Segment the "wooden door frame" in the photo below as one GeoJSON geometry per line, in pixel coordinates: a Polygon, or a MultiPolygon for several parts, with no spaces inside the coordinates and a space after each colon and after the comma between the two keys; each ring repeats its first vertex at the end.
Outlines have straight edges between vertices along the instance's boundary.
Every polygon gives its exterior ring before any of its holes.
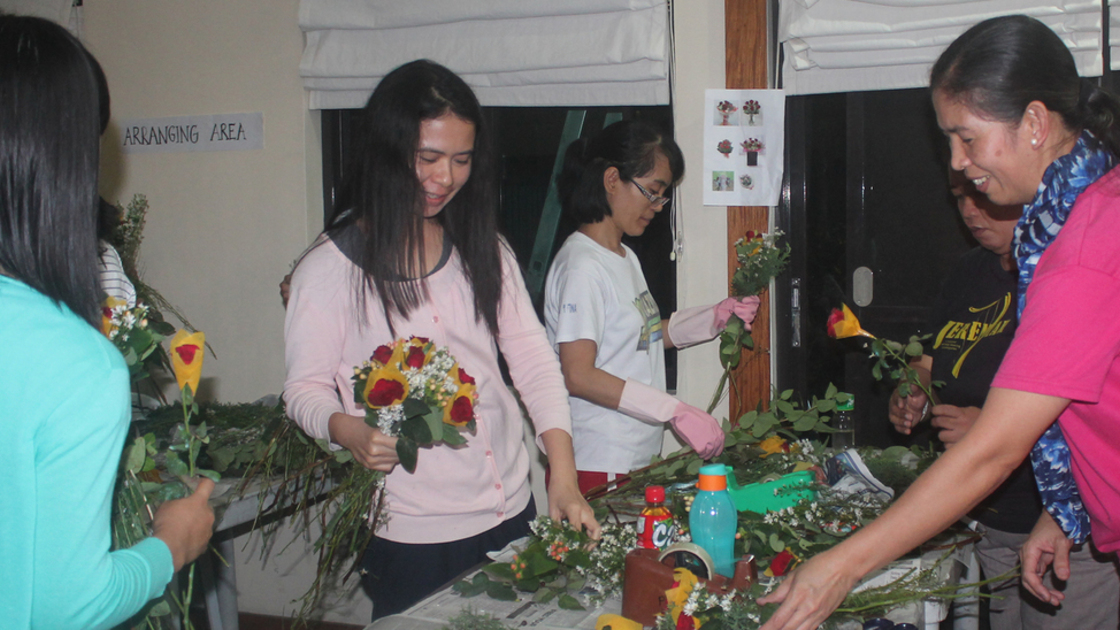
{"type": "MultiPolygon", "coordinates": [[[[768,57],[767,0],[725,0],[725,87],[729,89],[764,89],[768,87],[768,57]]],[[[770,292],[766,291],[761,296],[762,300],[751,331],[755,346],[754,351],[746,351],[739,366],[734,373],[730,390],[730,418],[734,420],[761,403],[765,408],[770,400],[771,379],[770,340],[770,292]]],[[[769,207],[727,207],[727,237],[728,283],[737,265],[734,243],[750,229],[759,233],[768,231],[769,207]]]]}

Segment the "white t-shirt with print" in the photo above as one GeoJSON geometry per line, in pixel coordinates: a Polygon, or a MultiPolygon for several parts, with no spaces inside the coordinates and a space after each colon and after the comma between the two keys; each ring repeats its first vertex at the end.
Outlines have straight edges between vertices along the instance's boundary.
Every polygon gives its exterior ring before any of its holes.
{"type": "MultiPolygon", "coordinates": [[[[545,318],[549,340],[557,351],[560,343],[586,339],[597,343],[596,367],[624,380],[632,379],[665,391],[664,347],[659,309],[650,294],[636,254],[624,244],[625,257],[608,250],[583,233],[575,232],[563,244],[549,270],[545,291],[545,318]]],[[[651,457],[661,451],[664,425],[646,423],[572,395],[570,401],[576,465],[578,471],[624,473],[649,465],[651,457]]]]}

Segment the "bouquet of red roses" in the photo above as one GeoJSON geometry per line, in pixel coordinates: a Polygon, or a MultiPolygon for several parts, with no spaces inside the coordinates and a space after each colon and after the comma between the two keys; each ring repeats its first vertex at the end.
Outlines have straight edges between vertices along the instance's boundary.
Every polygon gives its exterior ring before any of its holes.
{"type": "Polygon", "coordinates": [[[355,369],[354,388],[355,401],[364,407],[366,424],[379,429],[387,435],[399,438],[396,448],[402,467],[414,473],[419,447],[441,442],[451,445],[460,445],[466,442],[460,430],[475,431],[474,408],[477,402],[476,381],[462,369],[446,347],[437,347],[427,338],[411,337],[377,347],[370,359],[355,369]]]}

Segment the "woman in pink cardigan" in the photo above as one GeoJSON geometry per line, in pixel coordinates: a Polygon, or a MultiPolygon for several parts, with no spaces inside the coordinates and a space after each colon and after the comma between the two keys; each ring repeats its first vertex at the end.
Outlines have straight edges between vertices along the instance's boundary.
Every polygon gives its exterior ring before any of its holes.
{"type": "Polygon", "coordinates": [[[338,207],[326,230],[293,272],[285,331],[287,376],[284,396],[290,416],[311,435],[348,450],[367,468],[386,472],[387,523],[376,534],[364,557],[363,584],[374,602],[374,619],[404,610],[484,558],[484,554],[526,534],[535,514],[528,480],[529,455],[523,444],[523,422],[518,403],[502,379],[498,359],[500,352],[534,422],[538,445],[547,453],[552,472],[549,488],[549,513],[597,536],[600,528],[577,487],[567,395],[558,363],[532,307],[514,255],[497,234],[495,167],[480,106],[470,88],[450,70],[422,59],[397,68],[380,82],[362,113],[338,207]],[[399,468],[394,439],[366,425],[351,392],[353,371],[379,346],[407,336],[425,337],[448,349],[478,384],[477,429],[462,448],[439,446],[422,451],[414,474],[399,468]]]}

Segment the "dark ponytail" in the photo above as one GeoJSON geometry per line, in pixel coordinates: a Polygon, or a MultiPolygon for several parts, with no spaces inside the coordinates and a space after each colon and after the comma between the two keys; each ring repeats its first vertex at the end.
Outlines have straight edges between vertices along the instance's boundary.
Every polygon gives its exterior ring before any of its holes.
{"type": "Polygon", "coordinates": [[[1076,133],[1089,129],[1113,154],[1120,155],[1120,131],[1115,128],[1120,106],[1116,98],[1079,76],[1072,54],[1062,40],[1042,22],[1024,15],[1012,15],[989,19],[976,24],[959,37],[942,53],[931,70],[930,89],[963,103],[974,111],[998,122],[1019,123],[1029,102],[1040,101],[1050,110],[1061,116],[1067,128],[1076,133]]]}
{"type": "Polygon", "coordinates": [[[618,169],[621,178],[628,181],[646,175],[654,169],[658,152],[667,158],[672,176],[672,186],[679,182],[684,173],[684,161],[682,152],[672,138],[643,122],[625,119],[608,126],[591,139],[581,138],[569,145],[565,158],[563,169],[557,180],[558,192],[562,208],[567,215],[578,224],[595,223],[612,214],[603,184],[604,173],[612,166],[618,169]]]}

